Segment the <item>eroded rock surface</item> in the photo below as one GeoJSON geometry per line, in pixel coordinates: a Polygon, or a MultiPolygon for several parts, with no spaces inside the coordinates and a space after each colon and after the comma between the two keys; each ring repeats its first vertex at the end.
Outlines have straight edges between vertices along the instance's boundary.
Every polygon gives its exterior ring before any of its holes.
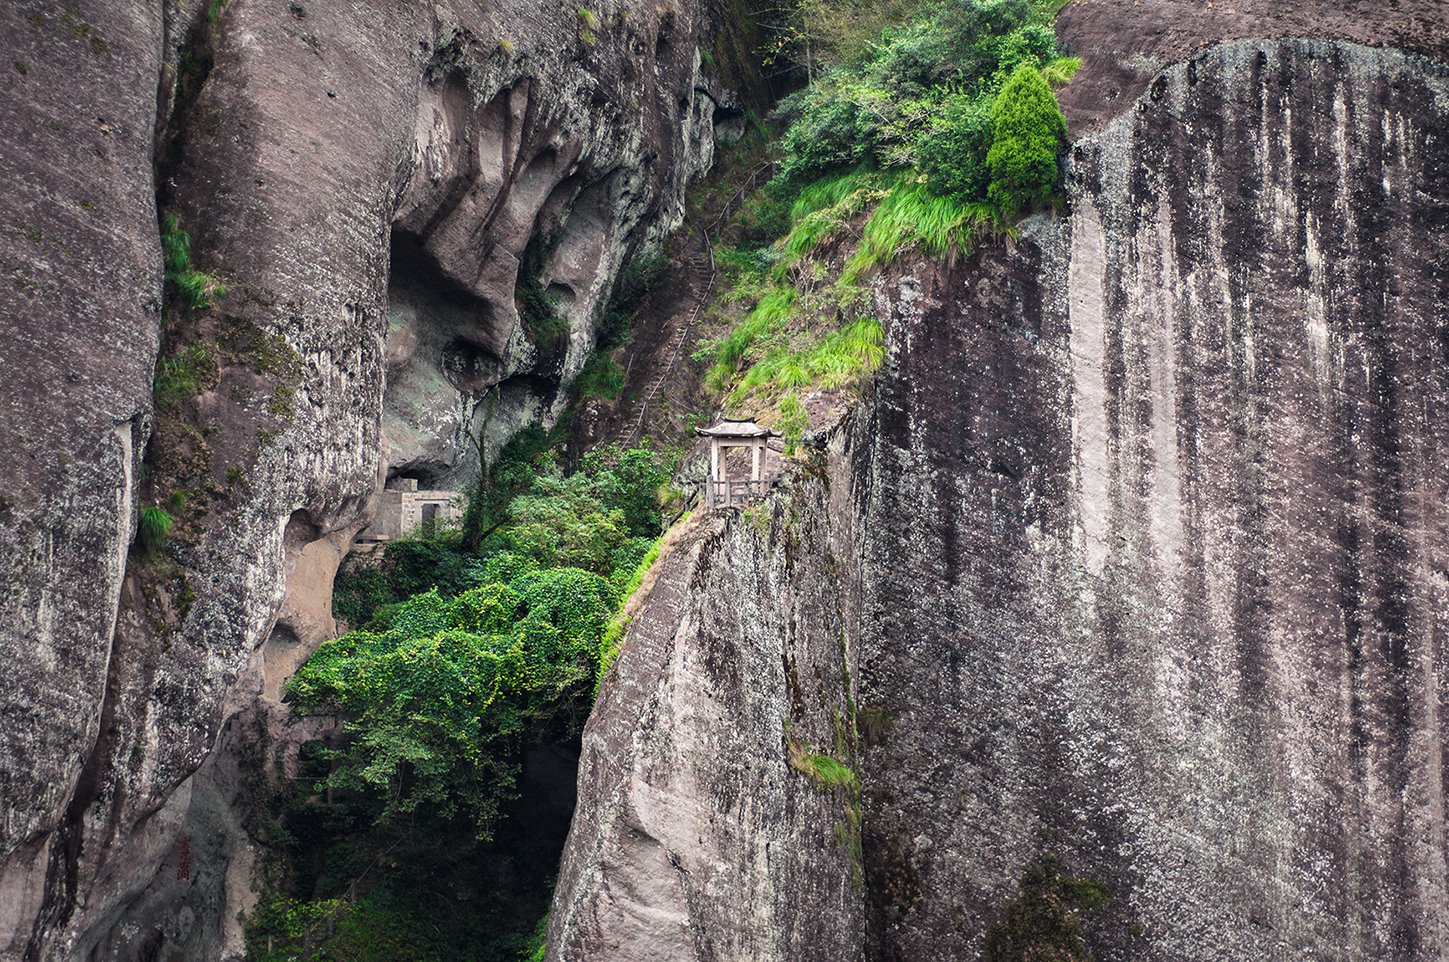
{"type": "MultiPolygon", "coordinates": [[[[1013,246],[989,245],[956,264],[903,266],[876,286],[889,349],[873,395],[831,441],[829,476],[772,498],[768,524],[737,519],[691,573],[687,611],[661,647],[638,622],[588,731],[575,824],[555,904],[551,949],[559,959],[972,958],[1027,864],[1055,852],[1070,872],[1106,883],[1115,902],[1088,926],[1096,956],[1110,960],[1439,959],[1449,950],[1443,771],[1446,614],[1449,610],[1449,423],[1440,415],[1449,394],[1449,152],[1449,68],[1439,61],[1345,42],[1244,40],[1208,48],[1160,74],[1130,111],[1071,151],[1067,216],[1033,218],[1013,246]],[[717,691],[739,692],[729,706],[774,705],[770,718],[817,719],[812,695],[795,711],[784,664],[839,663],[833,621],[840,618],[856,695],[864,805],[864,892],[858,901],[821,899],[839,922],[824,936],[804,922],[770,941],[751,937],[764,900],[705,880],[762,870],[725,846],[736,835],[774,841],[832,816],[796,807],[794,783],[759,781],[748,809],[710,787],[786,768],[787,746],[763,738],[755,714],[716,720],[717,691]],[[595,953],[599,940],[659,918],[688,919],[690,935],[657,954],[595,953]],[[681,874],[611,857],[653,838],[692,870],[681,874]],[[750,665],[748,676],[682,687],[674,665],[750,665]],[[858,569],[861,605],[855,622],[826,573],[858,569]],[[640,818],[622,800],[665,790],[670,817],[640,818]],[[788,619],[755,618],[756,597],[771,589],[788,619]],[[794,543],[793,530],[840,532],[794,543]],[[657,720],[684,716],[687,734],[657,720]]],[[[788,853],[812,879],[838,878],[843,857],[828,838],[788,853]]]]}
{"type": "Polygon", "coordinates": [[[713,109],[728,98],[701,68],[698,46],[712,28],[695,5],[619,2],[590,10],[550,2],[353,4],[322,0],[175,5],[135,2],[6,5],[6,142],[0,149],[7,181],[5,352],[7,485],[0,536],[9,590],[0,606],[0,651],[12,667],[0,736],[0,958],[213,957],[238,950],[235,912],[249,895],[224,864],[239,775],[229,762],[195,781],[224,723],[270,688],[269,661],[292,663],[331,629],[287,577],[330,580],[337,556],[299,563],[311,543],[342,543],[364,518],[382,463],[434,478],[457,470],[479,399],[493,397],[488,425],[493,445],[530,418],[550,419],[592,344],[591,317],[624,255],[678,220],[685,182],[710,162],[713,109]],[[217,308],[163,318],[157,195],[192,235],[192,263],[230,288],[217,308]],[[555,299],[564,330],[545,347],[519,320],[517,288],[523,280],[555,299]],[[154,557],[125,556],[140,505],[167,508],[177,517],[168,546],[154,557]],[[152,378],[158,351],[196,376],[153,413],[152,378]]]}
{"type": "Polygon", "coordinates": [[[821,559],[855,557],[847,477],[835,489],[821,481],[796,486],[769,507],[730,519],[699,520],[662,555],[658,573],[585,731],[576,809],[548,933],[549,959],[641,960],[858,958],[864,929],[858,795],[852,786],[820,784],[805,756],[828,755],[850,761],[856,753],[854,651],[860,591],[851,566],[820,564],[821,559]]]}
{"type": "Polygon", "coordinates": [[[0,9],[0,32],[7,50],[0,97],[0,165],[7,187],[0,194],[0,446],[4,483],[0,499],[0,648],[7,679],[0,696],[0,958],[20,953],[47,890],[46,874],[58,823],[85,772],[85,758],[97,734],[127,550],[135,523],[142,452],[150,429],[151,377],[160,336],[161,262],[151,169],[164,28],[160,8],[101,5],[86,10],[17,1],[0,9]]]}

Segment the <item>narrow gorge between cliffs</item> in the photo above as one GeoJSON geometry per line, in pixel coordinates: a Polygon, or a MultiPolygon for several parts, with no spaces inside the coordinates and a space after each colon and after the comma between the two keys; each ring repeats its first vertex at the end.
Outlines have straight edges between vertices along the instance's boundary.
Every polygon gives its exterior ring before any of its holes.
{"type": "Polygon", "coordinates": [[[860,0],[342,3],[337,0],[15,1],[4,8],[0,341],[0,571],[0,961],[594,962],[1435,960],[1449,952],[1449,740],[1449,12],[1440,1],[860,0]]]}

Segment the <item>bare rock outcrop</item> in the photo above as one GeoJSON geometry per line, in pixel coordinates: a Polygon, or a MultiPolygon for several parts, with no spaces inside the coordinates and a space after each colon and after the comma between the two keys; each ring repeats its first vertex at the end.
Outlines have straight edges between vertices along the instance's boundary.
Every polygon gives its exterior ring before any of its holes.
{"type": "MultiPolygon", "coordinates": [[[[1087,926],[1096,957],[1113,960],[1432,960],[1449,952],[1444,766],[1445,618],[1449,608],[1449,352],[1443,305],[1449,302],[1449,66],[1411,53],[1327,40],[1240,40],[1206,48],[1156,75],[1126,113],[1071,148],[1065,216],[1032,218],[1014,245],[988,244],[957,263],[903,265],[875,287],[889,352],[872,394],[831,439],[827,462],[768,501],[760,522],[737,518],[690,573],[688,611],[664,644],[628,641],[587,733],[578,811],[555,902],[553,959],[642,958],[627,948],[599,954],[600,940],[656,916],[688,919],[690,933],[650,959],[973,958],[1027,866],[1052,852],[1071,873],[1107,884],[1115,901],[1087,926]],[[762,871],[724,846],[727,838],[798,839],[800,819],[823,829],[834,813],[797,808],[791,781],[759,782],[748,808],[712,787],[787,769],[790,746],[762,738],[754,715],[715,719],[719,689],[823,736],[812,680],[794,709],[788,665],[830,663],[855,680],[856,773],[863,788],[863,894],[820,896],[836,923],[822,936],[809,916],[773,915],[794,931],[751,936],[768,900],[707,880],[762,871]],[[611,856],[645,837],[691,871],[620,872],[611,856]],[[751,666],[745,677],[681,687],[674,665],[751,666]],[[639,817],[620,801],[666,790],[669,817],[639,817]],[[835,570],[858,577],[858,618],[826,576],[835,570]],[[752,615],[765,590],[789,616],[774,622],[752,615]],[[689,718],[683,738],[656,718],[689,718]]],[[[822,839],[780,856],[808,878],[838,879],[843,850],[822,839]]]]}
{"type": "Polygon", "coordinates": [[[817,563],[824,558],[855,556],[847,477],[792,486],[790,495],[731,519],[701,519],[661,555],[657,574],[584,734],[577,808],[548,930],[549,959],[629,960],[858,958],[862,947],[864,906],[858,785],[834,784],[819,760],[826,755],[848,767],[858,751],[853,665],[860,593],[851,567],[817,563]]]}
{"type": "Polygon", "coordinates": [[[362,5],[323,0],[236,0],[183,5],[134,2],[7,5],[0,18],[7,44],[3,168],[7,173],[2,367],[7,409],[0,425],[7,467],[0,540],[7,591],[0,603],[0,651],[10,668],[0,705],[0,958],[214,957],[234,949],[238,881],[214,861],[236,847],[192,830],[218,824],[238,779],[218,767],[214,784],[194,780],[224,724],[266,690],[268,671],[326,635],[325,616],[295,596],[277,618],[293,572],[329,582],[338,553],[309,556],[308,545],[341,542],[363,519],[383,462],[435,477],[454,471],[478,402],[491,395],[490,439],[495,445],[526,419],[553,417],[592,343],[592,316],[623,256],[679,219],[685,183],[710,162],[715,105],[728,99],[701,64],[698,48],[713,28],[698,5],[623,1],[590,8],[533,0],[501,6],[449,1],[362,5]],[[157,197],[191,234],[191,262],[230,288],[215,309],[164,312],[157,197]],[[176,522],[164,550],[126,554],[141,505],[169,510],[176,522]],[[518,287],[541,290],[561,320],[542,332],[520,323],[518,287]],[[158,350],[171,386],[158,408],[152,397],[158,350]]]}

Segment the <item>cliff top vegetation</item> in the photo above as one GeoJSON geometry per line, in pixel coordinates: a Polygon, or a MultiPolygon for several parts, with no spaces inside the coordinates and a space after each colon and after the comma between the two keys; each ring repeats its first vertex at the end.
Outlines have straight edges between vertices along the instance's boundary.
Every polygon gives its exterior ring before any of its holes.
{"type": "Polygon", "coordinates": [[[789,441],[801,431],[801,396],[810,390],[847,390],[884,359],[883,333],[863,284],[867,275],[908,249],[933,257],[966,250],[982,236],[1010,232],[1020,215],[1055,204],[1059,155],[1067,130],[1051,88],[1068,81],[1080,61],[1062,54],[1050,23],[1061,2],[1017,0],[906,0],[876,5],[805,0],[774,24],[773,59],[793,62],[807,82],[778,106],[778,175],[746,202],[719,257],[729,278],[719,305],[732,319],[727,331],[702,343],[695,357],[711,363],[708,382],[734,409],[780,423],[789,441]]]}

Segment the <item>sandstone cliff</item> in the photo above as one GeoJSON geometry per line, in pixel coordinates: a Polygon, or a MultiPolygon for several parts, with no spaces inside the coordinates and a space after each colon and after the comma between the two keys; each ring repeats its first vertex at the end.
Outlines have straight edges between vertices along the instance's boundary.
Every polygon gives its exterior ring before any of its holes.
{"type": "Polygon", "coordinates": [[[7,43],[3,159],[5,197],[1,445],[8,465],[0,515],[0,648],[11,682],[0,687],[0,958],[212,957],[248,886],[244,872],[228,884],[226,856],[239,843],[226,810],[237,788],[233,762],[195,779],[226,718],[276,697],[281,678],[331,627],[326,596],[340,547],[361,522],[383,465],[433,479],[455,472],[480,400],[491,395],[490,440],[496,444],[525,421],[556,416],[565,386],[592,346],[592,317],[624,255],[678,220],[685,183],[710,162],[714,113],[727,99],[697,53],[712,26],[697,5],[618,2],[591,9],[539,0],[511,4],[214,1],[209,3],[6,3],[0,21],[7,43]],[[223,280],[230,294],[212,311],[164,310],[157,199],[191,232],[193,265],[223,280]],[[160,557],[126,556],[141,505],[169,509],[177,522],[160,557]],[[520,322],[518,286],[543,292],[565,325],[549,339],[520,322]],[[187,390],[152,408],[157,352],[188,374],[187,390]]]}
{"type": "Polygon", "coordinates": [[[1249,39],[1208,46],[1149,78],[1138,98],[1071,149],[1065,215],[1032,218],[1014,245],[989,245],[957,263],[902,266],[875,285],[890,351],[871,395],[761,509],[734,517],[660,578],[686,597],[640,614],[586,732],[578,804],[550,928],[550,959],[970,959],[1027,865],[1051,851],[1075,874],[1105,882],[1115,898],[1090,931],[1101,959],[1437,959],[1449,951],[1443,710],[1449,579],[1449,429],[1441,413],[1449,386],[1449,152],[1449,67],[1426,57],[1339,40],[1249,39]],[[862,791],[814,778],[800,746],[851,764],[862,791]]]}

